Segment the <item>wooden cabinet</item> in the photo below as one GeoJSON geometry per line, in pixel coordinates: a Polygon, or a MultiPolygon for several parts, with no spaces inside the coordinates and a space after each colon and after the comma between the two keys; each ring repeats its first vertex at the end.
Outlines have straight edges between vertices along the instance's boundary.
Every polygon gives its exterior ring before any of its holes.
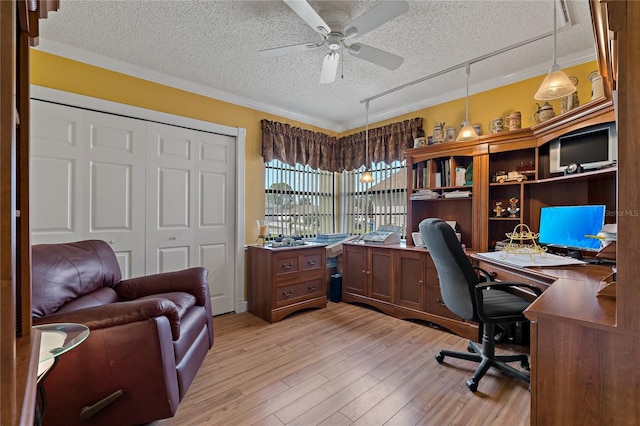
{"type": "Polygon", "coordinates": [[[392,252],[382,247],[374,247],[362,245],[345,245],[343,249],[343,287],[344,291],[390,303],[392,302],[393,286],[393,265],[392,252]]]}
{"type": "Polygon", "coordinates": [[[444,328],[462,336],[472,339],[478,339],[478,328],[477,324],[463,320],[447,309],[442,300],[435,266],[425,248],[407,247],[403,245],[377,246],[355,243],[344,243],[343,248],[343,287],[342,300],[346,302],[366,304],[397,318],[422,320],[444,328]]]}
{"type": "Polygon", "coordinates": [[[248,272],[247,289],[249,312],[263,319],[272,323],[280,320],[291,313],[305,308],[321,308],[326,307],[326,248],[322,245],[306,245],[297,247],[275,248],[248,246],[248,272]]]}

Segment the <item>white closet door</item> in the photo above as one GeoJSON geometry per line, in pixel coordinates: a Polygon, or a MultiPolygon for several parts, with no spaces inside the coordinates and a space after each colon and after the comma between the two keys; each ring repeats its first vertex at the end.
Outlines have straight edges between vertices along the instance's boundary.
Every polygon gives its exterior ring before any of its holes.
{"type": "Polygon", "coordinates": [[[193,131],[157,124],[150,124],[148,128],[147,141],[147,162],[146,166],[147,180],[147,246],[146,261],[148,274],[180,270],[198,264],[194,258],[193,242],[195,236],[194,213],[196,190],[196,184],[193,131]]]}
{"type": "Polygon", "coordinates": [[[84,169],[82,162],[84,147],[80,136],[82,125],[82,110],[33,100],[31,104],[30,153],[30,192],[31,206],[30,219],[32,244],[68,242],[81,240],[83,223],[81,194],[83,189],[80,183],[84,178],[84,169]]]}
{"type": "Polygon", "coordinates": [[[209,268],[209,282],[214,315],[234,311],[235,195],[235,138],[157,124],[148,126],[147,166],[147,272],[152,273],[172,271],[195,266],[203,266],[209,268]]]}
{"type": "Polygon", "coordinates": [[[111,245],[118,259],[123,277],[127,278],[145,275],[145,157],[146,123],[139,120],[91,111],[85,111],[84,116],[84,127],[86,144],[85,163],[87,168],[86,177],[83,182],[86,199],[83,204],[85,221],[84,234],[87,239],[98,239],[106,241],[111,245]]]}
{"type": "Polygon", "coordinates": [[[198,174],[197,215],[195,238],[195,245],[200,265],[207,267],[209,271],[209,284],[212,303],[212,311],[216,314],[234,311],[234,265],[236,217],[235,206],[235,148],[236,138],[227,136],[199,132],[197,140],[198,150],[196,168],[198,174]]]}

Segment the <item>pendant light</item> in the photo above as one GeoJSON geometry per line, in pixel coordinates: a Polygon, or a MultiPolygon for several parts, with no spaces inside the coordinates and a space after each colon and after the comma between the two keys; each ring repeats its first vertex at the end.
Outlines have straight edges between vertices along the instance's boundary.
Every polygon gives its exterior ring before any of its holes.
{"type": "Polygon", "coordinates": [[[362,183],[373,183],[373,177],[371,172],[369,168],[369,161],[368,138],[368,119],[369,101],[365,101],[365,106],[366,110],[365,115],[365,154],[366,168],[364,173],[360,177],[359,181],[362,183]]]}
{"type": "Polygon", "coordinates": [[[553,63],[548,74],[543,81],[540,87],[534,96],[534,99],[543,101],[564,97],[571,94],[576,91],[576,87],[567,76],[560,68],[556,61],[556,2],[554,0],[553,5],[553,63]]]}
{"type": "Polygon", "coordinates": [[[478,138],[477,132],[475,130],[469,123],[469,110],[468,106],[469,90],[469,83],[470,65],[468,62],[466,65],[466,111],[465,120],[456,140],[460,142],[477,140],[478,138]]]}

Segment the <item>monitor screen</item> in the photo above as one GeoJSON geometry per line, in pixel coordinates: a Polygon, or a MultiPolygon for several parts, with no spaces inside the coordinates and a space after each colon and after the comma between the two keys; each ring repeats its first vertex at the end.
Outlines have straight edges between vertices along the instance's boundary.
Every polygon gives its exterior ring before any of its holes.
{"type": "Polygon", "coordinates": [[[602,205],[583,205],[579,206],[563,206],[545,207],[541,208],[539,234],[539,243],[543,245],[548,245],[558,247],[591,251],[598,251],[601,247],[600,240],[584,236],[587,235],[595,235],[602,230],[604,223],[606,206],[602,205]]]}

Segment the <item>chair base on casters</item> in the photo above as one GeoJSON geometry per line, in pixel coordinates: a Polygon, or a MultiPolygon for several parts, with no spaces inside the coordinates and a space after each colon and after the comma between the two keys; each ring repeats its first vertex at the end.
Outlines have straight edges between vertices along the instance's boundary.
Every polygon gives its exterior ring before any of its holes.
{"type": "Polygon", "coordinates": [[[467,387],[473,392],[477,391],[479,381],[483,377],[490,367],[494,367],[506,374],[510,376],[524,381],[530,384],[530,375],[507,364],[507,362],[520,362],[522,368],[529,370],[529,365],[528,356],[524,354],[504,355],[495,355],[495,346],[493,342],[493,332],[492,327],[485,324],[485,330],[488,331],[483,337],[483,345],[482,347],[473,341],[469,341],[468,352],[462,352],[442,350],[434,357],[438,363],[443,363],[445,356],[477,362],[480,364],[475,371],[471,379],[466,382],[467,387]]]}

